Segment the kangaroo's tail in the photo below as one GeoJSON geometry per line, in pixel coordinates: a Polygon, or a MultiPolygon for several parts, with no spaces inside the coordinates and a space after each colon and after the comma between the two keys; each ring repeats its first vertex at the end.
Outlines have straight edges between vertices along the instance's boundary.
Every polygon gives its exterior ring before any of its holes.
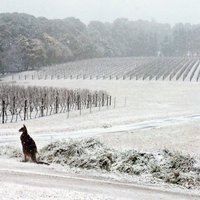
{"type": "Polygon", "coordinates": [[[45,162],[39,161],[35,162],[38,164],[50,165],[50,164],[45,162]]]}

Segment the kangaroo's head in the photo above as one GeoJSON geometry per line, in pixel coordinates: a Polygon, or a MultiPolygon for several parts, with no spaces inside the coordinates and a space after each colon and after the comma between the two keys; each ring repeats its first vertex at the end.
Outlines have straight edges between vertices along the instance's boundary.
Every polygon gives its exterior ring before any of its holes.
{"type": "Polygon", "coordinates": [[[25,125],[22,125],[24,126],[20,128],[19,131],[19,132],[26,133],[27,133],[27,129],[25,125]]]}

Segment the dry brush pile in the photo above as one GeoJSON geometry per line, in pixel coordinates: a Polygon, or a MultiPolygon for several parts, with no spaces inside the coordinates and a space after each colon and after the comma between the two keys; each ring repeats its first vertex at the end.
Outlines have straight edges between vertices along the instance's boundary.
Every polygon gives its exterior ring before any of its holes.
{"type": "Polygon", "coordinates": [[[87,89],[67,89],[63,88],[31,87],[26,87],[28,88],[18,86],[0,85],[0,118],[2,123],[18,121],[19,120],[25,120],[55,114],[67,112],[75,110],[89,109],[90,107],[109,106],[111,103],[111,98],[106,91],[91,91],[87,89]]]}
{"type": "Polygon", "coordinates": [[[62,165],[66,165],[72,167],[76,167],[86,169],[90,169],[105,170],[109,172],[115,172],[122,173],[130,175],[150,175],[154,181],[163,181],[167,183],[176,184],[187,188],[191,188],[200,187],[200,164],[193,158],[189,156],[185,156],[178,152],[171,152],[167,150],[162,151],[154,154],[150,153],[140,152],[133,150],[122,152],[117,151],[113,149],[109,148],[97,140],[93,139],[83,139],[85,140],[71,141],[62,143],[58,142],[53,143],[43,148],[40,153],[40,159],[50,163],[58,163],[62,165]]]}
{"type": "MultiPolygon", "coordinates": [[[[177,185],[189,189],[200,189],[200,160],[194,158],[189,155],[183,155],[179,152],[172,152],[165,149],[159,152],[153,154],[151,153],[140,152],[132,150],[122,152],[109,148],[97,140],[95,139],[85,139],[81,140],[73,140],[62,142],[54,142],[42,148],[39,153],[38,159],[50,163],[54,163],[73,168],[79,168],[89,170],[108,171],[106,172],[124,174],[132,176],[142,176],[150,178],[150,182],[156,183],[163,182],[177,185]]],[[[22,158],[21,150],[7,146],[0,151],[0,156],[7,156],[13,158],[22,158]]]]}
{"type": "MultiPolygon", "coordinates": [[[[108,171],[106,172],[124,174],[132,176],[141,176],[150,178],[150,182],[156,183],[163,182],[178,185],[190,189],[200,189],[200,160],[193,158],[188,155],[185,156],[178,152],[171,152],[165,149],[159,152],[153,153],[140,152],[133,150],[126,151],[122,152],[109,148],[97,140],[95,139],[85,139],[81,140],[72,140],[64,142],[55,142],[48,145],[41,149],[39,153],[38,159],[49,163],[54,163],[73,168],[79,168],[89,170],[108,171]]],[[[0,155],[7,155],[10,157],[18,157],[22,156],[19,150],[10,147],[6,147],[1,149],[0,155]]]]}

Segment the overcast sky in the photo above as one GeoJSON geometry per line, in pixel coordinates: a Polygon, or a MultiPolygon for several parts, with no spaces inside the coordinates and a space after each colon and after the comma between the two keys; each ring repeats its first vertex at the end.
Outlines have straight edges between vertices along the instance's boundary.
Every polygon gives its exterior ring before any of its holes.
{"type": "Polygon", "coordinates": [[[189,22],[193,24],[200,23],[200,0],[0,0],[0,13],[9,12],[21,12],[31,14],[35,16],[43,16],[50,19],[54,18],[58,18],[60,19],[72,16],[78,18],[82,21],[86,23],[93,20],[97,20],[105,22],[111,22],[117,18],[124,17],[133,20],[141,19],[148,20],[154,20],[158,22],[167,23],[173,24],[178,22],[182,22],[186,23],[189,22]]]}

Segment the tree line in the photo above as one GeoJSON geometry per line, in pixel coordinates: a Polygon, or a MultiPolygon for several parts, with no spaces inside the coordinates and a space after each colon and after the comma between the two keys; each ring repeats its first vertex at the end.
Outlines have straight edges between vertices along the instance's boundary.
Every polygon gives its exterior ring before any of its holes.
{"type": "Polygon", "coordinates": [[[43,17],[37,18],[28,14],[10,13],[0,14],[0,72],[12,72],[35,69],[45,65],[51,65],[57,63],[61,63],[76,60],[92,58],[105,57],[143,56],[175,56],[198,55],[200,52],[200,25],[183,24],[181,23],[171,26],[168,24],[163,24],[152,21],[133,21],[123,18],[117,19],[111,23],[104,23],[97,21],[92,21],[87,25],[83,23],[78,19],[71,17],[72,18],[50,20],[43,17]]]}

